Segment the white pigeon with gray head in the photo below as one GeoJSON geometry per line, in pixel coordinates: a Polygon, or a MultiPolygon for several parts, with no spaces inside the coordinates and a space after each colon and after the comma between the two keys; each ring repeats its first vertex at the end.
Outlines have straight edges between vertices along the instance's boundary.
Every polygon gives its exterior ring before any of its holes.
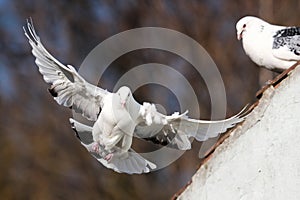
{"type": "Polygon", "coordinates": [[[44,47],[34,29],[31,21],[27,23],[27,29],[23,28],[32,48],[32,53],[36,58],[35,62],[45,81],[50,84],[49,92],[50,92],[58,104],[71,108],[89,120],[94,121],[94,125],[91,127],[79,122],[74,119],[70,119],[71,124],[82,144],[98,161],[108,168],[121,173],[135,174],[146,173],[156,169],[156,165],[150,161],[145,159],[131,148],[133,136],[149,141],[172,148],[186,150],[191,148],[191,143],[190,138],[194,138],[199,141],[204,141],[209,138],[217,136],[245,119],[246,113],[244,109],[236,115],[228,119],[215,121],[189,119],[186,112],[182,114],[176,113],[170,116],[165,115],[158,112],[154,104],[145,102],[140,105],[134,98],[129,87],[123,86],[115,93],[100,88],[85,81],[71,65],[64,65],[52,56],[44,47]]]}
{"type": "Polygon", "coordinates": [[[247,16],[242,18],[238,21],[236,25],[237,35],[238,40],[242,40],[243,47],[247,55],[258,65],[266,68],[273,71],[277,72],[281,72],[287,69],[293,65],[300,60],[300,27],[293,26],[289,27],[276,25],[271,24],[257,17],[251,16],[247,16]]]}

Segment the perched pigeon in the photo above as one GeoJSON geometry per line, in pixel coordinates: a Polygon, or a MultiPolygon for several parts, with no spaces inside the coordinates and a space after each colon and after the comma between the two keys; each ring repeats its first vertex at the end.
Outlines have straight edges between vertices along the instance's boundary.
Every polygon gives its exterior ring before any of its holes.
{"type": "Polygon", "coordinates": [[[289,27],[274,25],[268,23],[259,18],[251,16],[246,16],[239,20],[236,25],[237,35],[238,40],[242,39],[243,47],[247,55],[257,64],[273,71],[277,72],[281,72],[290,67],[300,60],[300,27],[289,27]]]}
{"type": "Polygon", "coordinates": [[[191,143],[189,139],[192,137],[199,141],[204,141],[209,138],[217,136],[245,119],[246,115],[245,109],[233,117],[224,120],[214,121],[197,120],[188,118],[186,112],[182,114],[176,113],[170,116],[163,115],[157,111],[155,105],[147,102],[140,104],[135,100],[130,89],[125,86],[121,87],[116,93],[109,92],[91,84],[84,80],[71,65],[64,65],[52,56],[45,48],[41,42],[34,29],[32,22],[27,22],[27,29],[23,28],[32,48],[32,53],[36,58],[35,62],[45,81],[51,85],[49,90],[58,104],[71,108],[80,113],[86,118],[91,121],[95,121],[93,127],[88,126],[70,118],[71,124],[82,144],[97,160],[107,167],[121,173],[135,174],[146,173],[156,168],[155,164],[147,160],[131,149],[132,140],[134,136],[165,146],[182,150],[186,150],[191,148],[191,143]],[[83,136],[91,137],[91,139],[84,141],[83,136]]]}

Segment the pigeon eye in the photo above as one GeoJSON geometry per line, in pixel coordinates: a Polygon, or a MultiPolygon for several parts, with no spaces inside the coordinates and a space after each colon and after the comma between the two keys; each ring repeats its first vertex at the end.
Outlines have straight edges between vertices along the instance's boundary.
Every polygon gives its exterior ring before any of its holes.
{"type": "Polygon", "coordinates": [[[243,28],[246,28],[246,24],[243,24],[243,28]]]}

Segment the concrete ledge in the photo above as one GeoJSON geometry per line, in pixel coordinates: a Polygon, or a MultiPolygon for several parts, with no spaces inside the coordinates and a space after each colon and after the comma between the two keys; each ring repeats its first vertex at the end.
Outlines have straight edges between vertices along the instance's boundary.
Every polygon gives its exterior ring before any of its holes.
{"type": "Polygon", "coordinates": [[[264,88],[257,96],[260,98],[250,115],[243,124],[228,132],[226,137],[217,145],[213,148],[208,157],[193,177],[190,184],[185,187],[180,193],[175,195],[173,199],[188,200],[197,200],[201,199],[210,200],[223,199],[221,200],[270,199],[300,199],[300,67],[295,65],[276,78],[269,86],[264,88]]]}

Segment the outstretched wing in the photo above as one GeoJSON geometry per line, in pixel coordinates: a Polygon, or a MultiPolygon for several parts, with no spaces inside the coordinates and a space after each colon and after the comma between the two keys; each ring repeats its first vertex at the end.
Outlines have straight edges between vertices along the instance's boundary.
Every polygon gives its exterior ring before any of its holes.
{"type": "Polygon", "coordinates": [[[158,144],[165,145],[182,150],[186,150],[191,148],[191,144],[189,138],[193,137],[194,138],[199,141],[204,141],[210,138],[215,137],[224,132],[228,129],[234,126],[238,123],[244,120],[247,115],[246,107],[236,115],[227,119],[223,120],[212,121],[204,120],[199,120],[188,118],[187,112],[180,115],[179,113],[174,113],[173,115],[169,116],[164,115],[155,110],[155,104],[144,103],[141,110],[140,114],[142,119],[145,119],[135,128],[135,136],[148,140],[158,144]]]}
{"type": "Polygon", "coordinates": [[[290,61],[296,61],[300,60],[300,27],[286,27],[288,28],[281,29],[277,31],[273,37],[273,43],[272,52],[274,56],[280,59],[290,61]]]}
{"type": "Polygon", "coordinates": [[[74,131],[75,131],[77,137],[81,142],[81,143],[92,155],[96,159],[102,164],[106,167],[120,173],[136,174],[147,173],[156,168],[156,165],[142,157],[140,154],[136,153],[133,149],[129,149],[129,151],[125,153],[117,153],[122,151],[116,146],[113,158],[109,162],[104,159],[103,160],[103,156],[93,152],[92,148],[93,142],[91,138],[92,136],[92,127],[83,124],[73,119],[70,119],[70,122],[74,131]]]}
{"type": "Polygon", "coordinates": [[[28,39],[31,46],[33,55],[36,57],[35,63],[37,64],[39,71],[43,76],[44,80],[51,85],[49,91],[57,102],[59,104],[73,109],[77,112],[82,113],[83,116],[90,120],[96,120],[101,108],[102,104],[102,99],[108,92],[85,81],[77,72],[73,66],[69,65],[65,66],[51,55],[44,47],[35,31],[33,26],[32,21],[27,21],[27,29],[23,27],[25,35],[28,39]]]}

